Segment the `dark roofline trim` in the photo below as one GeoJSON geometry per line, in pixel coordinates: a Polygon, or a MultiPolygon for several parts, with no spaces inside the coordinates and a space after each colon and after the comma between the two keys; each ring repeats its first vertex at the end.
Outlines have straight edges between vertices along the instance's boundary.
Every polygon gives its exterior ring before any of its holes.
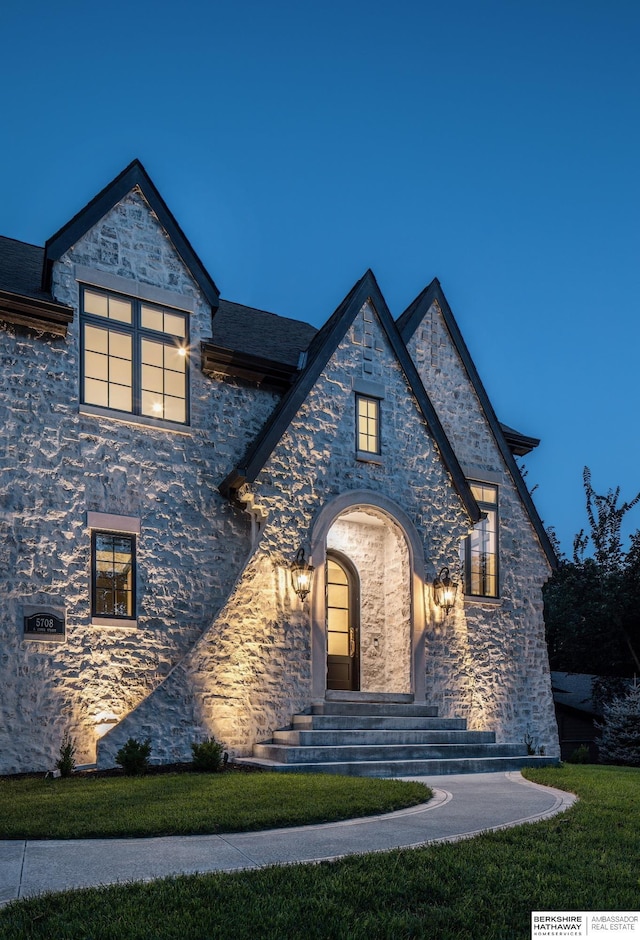
{"type": "Polygon", "coordinates": [[[74,312],[72,308],[51,301],[43,300],[38,300],[4,291],[0,291],[0,320],[9,323],[38,331],[66,337],[68,325],[73,322],[74,312]]]}
{"type": "Polygon", "coordinates": [[[218,307],[219,291],[212,279],[141,163],[136,158],[68,222],[46,241],[42,284],[44,290],[50,290],[52,263],[57,260],[67,251],[92,227],[97,223],[131,190],[138,187],[151,207],[189,271],[213,308],[218,307]]]}
{"type": "Polygon", "coordinates": [[[507,426],[500,422],[500,428],[511,451],[517,456],[524,456],[528,454],[540,444],[540,439],[524,435],[507,426]]]}
{"type": "Polygon", "coordinates": [[[392,317],[372,272],[368,270],[352,289],[310,344],[308,365],[302,372],[246,455],[244,466],[236,467],[221,484],[220,491],[227,496],[245,483],[254,481],[263,467],[309,393],[364,303],[370,301],[374,307],[440,453],[441,457],[465,508],[473,523],[479,521],[481,514],[463,472],[392,317]]]}
{"type": "Polygon", "coordinates": [[[407,344],[432,303],[437,300],[450,336],[477,395],[501,454],[509,471],[552,569],[558,568],[558,560],[530,494],[525,484],[476,368],[438,279],[434,278],[398,319],[397,324],[404,341],[407,344]]]}
{"type": "Polygon", "coordinates": [[[202,358],[202,372],[215,372],[250,381],[262,386],[281,389],[288,389],[298,372],[297,367],[266,358],[220,346],[207,340],[201,342],[202,358]]]}

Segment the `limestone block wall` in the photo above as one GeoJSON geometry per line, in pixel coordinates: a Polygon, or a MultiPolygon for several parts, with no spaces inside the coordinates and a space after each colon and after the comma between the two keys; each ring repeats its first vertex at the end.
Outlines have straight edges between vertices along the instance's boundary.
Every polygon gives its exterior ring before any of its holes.
{"type": "Polygon", "coordinates": [[[499,536],[500,600],[496,602],[460,598],[455,611],[436,625],[428,639],[428,671],[427,688],[431,687],[433,700],[445,714],[464,714],[473,728],[488,724],[496,730],[499,740],[523,741],[528,736],[548,754],[559,755],[543,618],[542,587],[550,575],[550,567],[496,443],[478,399],[449,334],[436,301],[407,345],[457,456],[469,478],[499,483],[499,536]]]}
{"type": "Polygon", "coordinates": [[[255,500],[266,516],[256,550],[212,625],[162,685],[141,706],[100,742],[99,764],[109,766],[120,743],[143,728],[152,738],[156,759],[189,755],[189,738],[179,739],[181,726],[192,722],[197,734],[214,734],[233,755],[249,754],[255,741],[268,739],[276,728],[288,725],[292,714],[311,705],[311,648],[309,600],[302,604],[291,590],[288,565],[299,546],[307,541],[313,521],[330,498],[350,490],[369,490],[399,501],[424,539],[425,567],[432,578],[439,566],[457,555],[460,540],[469,530],[469,521],[372,307],[365,305],[251,488],[255,500]],[[364,376],[374,376],[385,385],[381,463],[356,460],[353,381],[364,376]],[[177,730],[170,749],[165,733],[167,713],[173,709],[172,728],[177,730]],[[363,345],[364,335],[371,336],[371,345],[363,345]]]}
{"type": "Polygon", "coordinates": [[[65,338],[49,338],[6,326],[0,334],[0,583],[0,773],[52,768],[64,733],[68,729],[78,741],[78,762],[93,762],[99,726],[105,717],[120,719],[144,700],[170,673],[211,623],[243,566],[251,547],[251,520],[221,497],[216,487],[276,404],[276,395],[204,376],[200,367],[200,339],[211,334],[211,310],[140,193],[132,192],[54,266],[55,299],[78,308],[77,265],[172,292],[178,306],[188,297],[191,310],[191,426],[179,432],[82,414],[79,404],[79,327],[77,315],[65,338]],[[138,622],[134,628],[98,626],[90,622],[90,537],[86,512],[110,513],[138,518],[138,622]],[[66,610],[66,638],[64,644],[23,639],[22,610],[24,604],[53,604],[66,610]]]}

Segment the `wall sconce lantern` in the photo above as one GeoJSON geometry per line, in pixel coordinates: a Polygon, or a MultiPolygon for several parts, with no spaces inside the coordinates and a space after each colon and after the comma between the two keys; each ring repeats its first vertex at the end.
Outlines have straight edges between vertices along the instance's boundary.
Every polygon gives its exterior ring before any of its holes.
{"type": "Polygon", "coordinates": [[[457,583],[451,579],[448,567],[443,567],[433,583],[435,600],[436,604],[444,610],[446,615],[454,606],[458,587],[457,583]]]}
{"type": "Polygon", "coordinates": [[[295,592],[303,602],[310,591],[312,574],[315,567],[307,563],[305,559],[304,549],[300,547],[297,552],[294,560],[291,565],[291,575],[292,585],[295,592]]]}

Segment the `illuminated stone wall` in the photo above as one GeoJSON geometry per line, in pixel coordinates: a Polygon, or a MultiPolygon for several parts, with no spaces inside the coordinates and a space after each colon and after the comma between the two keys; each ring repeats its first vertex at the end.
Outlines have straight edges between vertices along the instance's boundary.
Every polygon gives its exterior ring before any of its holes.
{"type": "MultiPolygon", "coordinates": [[[[100,742],[99,764],[112,767],[117,749],[131,736],[151,739],[155,761],[189,760],[193,740],[213,733],[231,753],[243,754],[310,705],[312,692],[310,603],[301,603],[291,590],[288,565],[299,545],[307,545],[314,522],[331,499],[350,491],[368,491],[399,504],[422,541],[424,570],[430,581],[442,565],[454,566],[470,523],[374,310],[365,304],[252,486],[244,494],[247,512],[223,499],[217,487],[239,460],[277,403],[276,394],[201,373],[200,340],[211,335],[210,309],[141,194],[133,191],[54,266],[55,299],[78,308],[78,270],[92,270],[171,293],[191,311],[191,425],[184,433],[79,413],[79,327],[77,315],[66,338],[53,339],[6,327],[1,331],[0,416],[3,427],[0,463],[0,773],[52,768],[65,730],[77,738],[79,762],[93,762],[97,736],[118,721],[100,742]],[[132,628],[96,626],[90,619],[90,535],[87,512],[129,516],[138,520],[138,624],[132,628]],[[382,455],[379,463],[356,459],[354,389],[363,380],[382,387],[382,455]],[[66,641],[60,644],[22,638],[23,604],[52,604],[66,609],[66,641]]],[[[541,585],[548,575],[546,561],[435,306],[411,342],[411,352],[461,463],[470,476],[490,472],[500,482],[501,601],[497,604],[459,603],[448,619],[433,610],[427,588],[427,700],[447,714],[466,714],[472,727],[495,728],[500,739],[521,742],[526,733],[553,754],[557,748],[542,619],[541,585]]],[[[363,688],[406,692],[410,675],[408,552],[399,530],[387,525],[384,536],[361,530],[360,548],[349,548],[364,581],[363,688]],[[390,610],[394,610],[393,630],[386,629],[390,610]]],[[[333,532],[335,544],[348,536],[343,522],[333,532]]]]}
{"type": "Polygon", "coordinates": [[[559,755],[544,628],[542,586],[551,574],[547,559],[496,444],[489,425],[449,334],[436,301],[407,345],[447,435],[468,478],[499,484],[499,538],[500,600],[483,602],[459,599],[456,610],[428,636],[427,693],[443,714],[467,716],[471,728],[492,727],[500,740],[521,742],[528,736],[548,754],[559,755]]]}
{"type": "Polygon", "coordinates": [[[0,772],[53,768],[65,729],[77,738],[79,763],[95,760],[96,728],[104,717],[120,718],[138,705],[166,677],[205,630],[229,592],[250,550],[250,519],[221,497],[216,487],[272,409],[276,396],[205,377],[200,370],[200,339],[211,335],[211,311],[140,194],[133,193],[111,212],[54,267],[54,292],[58,301],[78,307],[76,264],[171,291],[178,307],[186,296],[191,304],[191,428],[179,433],[79,414],[79,327],[77,314],[66,338],[50,338],[7,327],[1,330],[0,414],[2,429],[0,455],[0,772]],[[90,533],[87,527],[87,511],[133,516],[140,519],[138,550],[138,625],[133,628],[100,627],[90,623],[90,533]],[[66,643],[22,639],[22,604],[54,602],[66,609],[66,643]]]}
{"type": "Polygon", "coordinates": [[[151,736],[160,759],[189,758],[189,739],[184,735],[181,750],[178,715],[184,723],[216,736],[236,756],[250,753],[253,742],[268,739],[276,728],[288,725],[293,714],[309,707],[311,700],[311,649],[309,601],[302,605],[290,588],[288,565],[298,547],[308,540],[312,522],[331,498],[349,490],[366,490],[398,500],[424,540],[424,562],[429,578],[457,553],[460,540],[468,531],[468,520],[403,374],[373,310],[365,304],[252,487],[253,499],[266,515],[256,551],[212,626],[162,685],[139,708],[100,742],[100,763],[109,767],[118,748],[131,734],[151,736]],[[365,377],[384,385],[381,462],[377,464],[356,459],[353,382],[365,377]],[[372,337],[365,346],[363,336],[372,337]]]}

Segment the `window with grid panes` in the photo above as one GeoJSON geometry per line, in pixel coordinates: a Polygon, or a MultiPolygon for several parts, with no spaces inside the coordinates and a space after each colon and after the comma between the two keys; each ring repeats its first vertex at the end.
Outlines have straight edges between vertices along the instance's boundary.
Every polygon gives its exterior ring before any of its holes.
{"type": "Polygon", "coordinates": [[[85,286],[82,290],[82,356],[81,395],[84,404],[186,424],[188,419],[188,315],[175,310],[85,286]]]}
{"type": "Polygon", "coordinates": [[[467,537],[464,543],[465,594],[474,596],[491,597],[499,597],[498,570],[498,487],[487,483],[470,482],[470,488],[484,516],[475,526],[471,535],[467,537]]]}
{"type": "Polygon", "coordinates": [[[380,455],[380,403],[379,399],[362,395],[356,395],[356,425],[357,450],[361,452],[380,455]]]}
{"type": "Polygon", "coordinates": [[[92,534],[92,616],[120,618],[134,620],[136,616],[135,535],[95,531],[92,534]]]}

